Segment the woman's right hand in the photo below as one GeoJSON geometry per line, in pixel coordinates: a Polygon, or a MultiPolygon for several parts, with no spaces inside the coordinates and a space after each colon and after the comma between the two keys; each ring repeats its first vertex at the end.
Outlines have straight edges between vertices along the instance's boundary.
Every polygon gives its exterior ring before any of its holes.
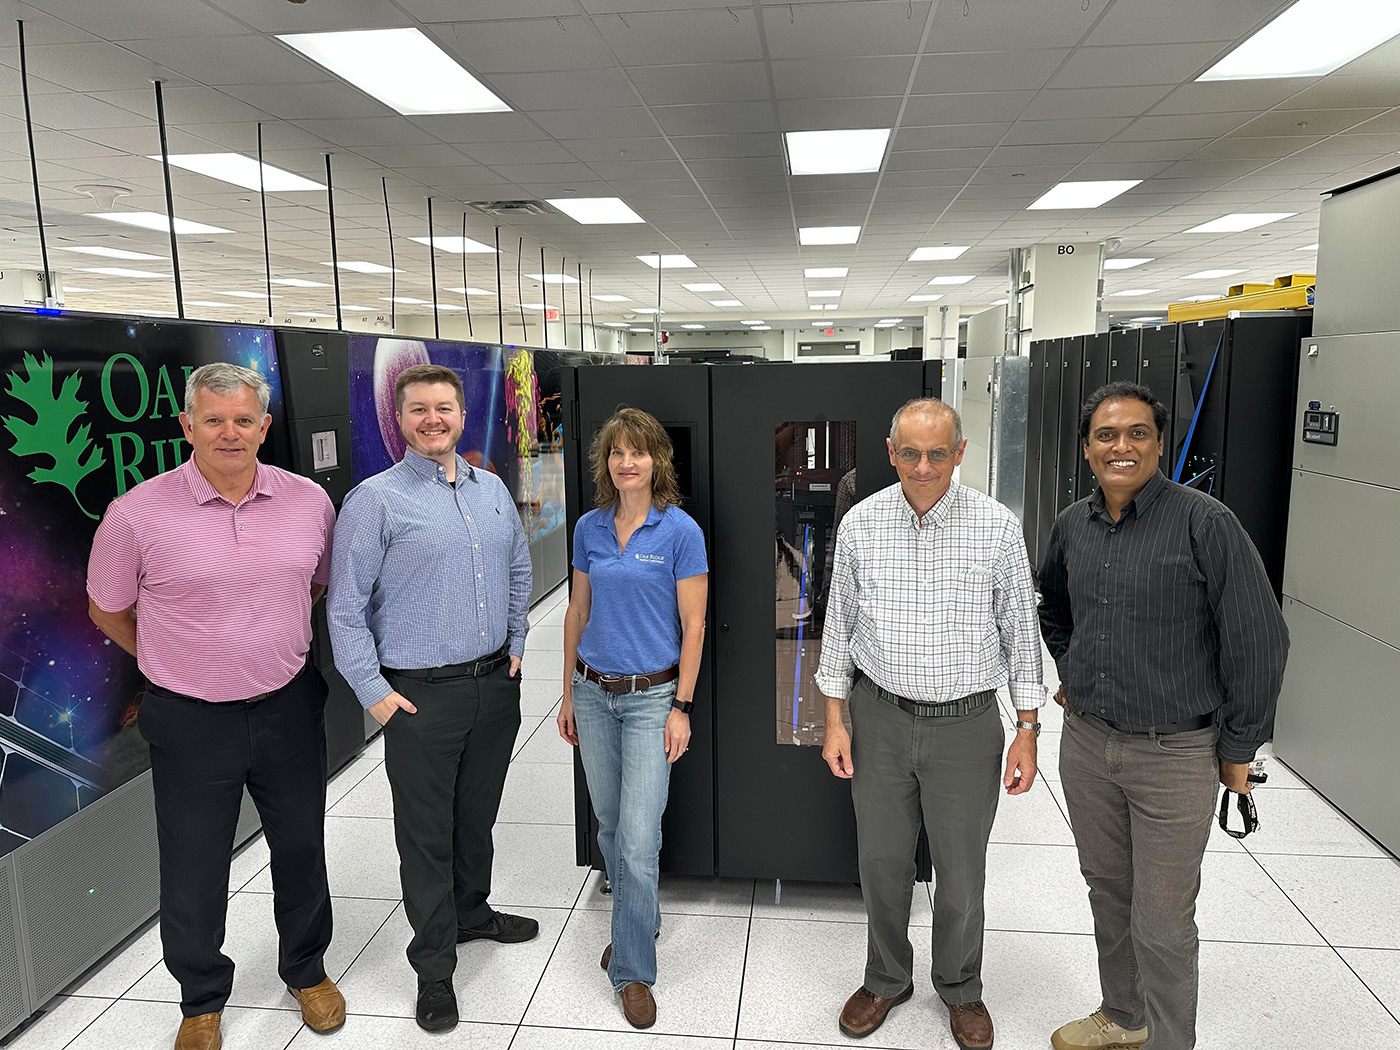
{"type": "Polygon", "coordinates": [[[556,719],[560,735],[565,741],[574,746],[578,746],[579,742],[576,723],[574,719],[571,696],[566,693],[561,700],[560,711],[556,719]]]}

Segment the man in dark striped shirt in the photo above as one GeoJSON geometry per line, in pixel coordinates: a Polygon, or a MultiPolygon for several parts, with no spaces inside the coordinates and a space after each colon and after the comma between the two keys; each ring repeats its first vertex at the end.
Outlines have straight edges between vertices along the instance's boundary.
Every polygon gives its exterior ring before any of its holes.
{"type": "Polygon", "coordinates": [[[1158,470],[1167,411],[1143,386],[1119,382],[1099,388],[1083,405],[1078,434],[1100,488],[1059,514],[1041,571],[1040,625],[1063,684],[1056,698],[1066,708],[1060,762],[1062,782],[1093,913],[1103,1000],[1099,1010],[1052,1033],[1055,1050],[1149,1046],[1153,1050],[1188,1050],[1195,1045],[1199,944],[1193,915],[1218,784],[1247,793],[1249,764],[1270,736],[1288,647],[1287,629],[1258,554],[1233,512],[1201,491],[1170,482],[1158,470]]]}

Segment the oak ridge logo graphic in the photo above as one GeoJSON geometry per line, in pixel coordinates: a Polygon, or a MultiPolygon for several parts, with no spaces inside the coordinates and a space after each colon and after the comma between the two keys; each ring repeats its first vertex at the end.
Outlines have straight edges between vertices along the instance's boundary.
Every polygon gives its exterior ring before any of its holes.
{"type": "Polygon", "coordinates": [[[17,371],[8,373],[10,395],[33,411],[33,423],[14,416],[3,417],[3,425],[14,438],[10,451],[17,457],[46,456],[54,462],[52,466],[35,466],[27,476],[36,483],[51,482],[67,488],[79,508],[90,519],[97,520],[100,516],[90,512],[77,497],[77,486],[87,476],[104,465],[106,456],[90,439],[90,425],[84,421],[74,432],[73,427],[87,412],[88,402],[78,397],[81,381],[78,372],[70,373],[55,396],[52,358],[46,352],[41,361],[26,351],[22,363],[27,375],[22,379],[17,371]]]}

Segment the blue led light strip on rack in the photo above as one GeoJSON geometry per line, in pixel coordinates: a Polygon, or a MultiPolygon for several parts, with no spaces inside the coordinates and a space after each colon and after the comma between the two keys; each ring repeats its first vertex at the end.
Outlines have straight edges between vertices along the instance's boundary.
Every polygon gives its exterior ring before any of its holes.
{"type": "Polygon", "coordinates": [[[1200,394],[1198,398],[1185,441],[1171,478],[1172,482],[1180,482],[1193,437],[1203,408],[1223,341],[1225,328],[1223,326],[1200,394]]]}
{"type": "Polygon", "coordinates": [[[802,648],[805,620],[811,613],[811,608],[806,604],[807,592],[807,578],[810,553],[810,538],[811,526],[807,524],[804,528],[802,555],[802,565],[799,584],[798,611],[795,617],[798,625],[794,671],[793,716],[793,731],[797,732],[799,724],[800,693],[802,684],[802,648]]]}

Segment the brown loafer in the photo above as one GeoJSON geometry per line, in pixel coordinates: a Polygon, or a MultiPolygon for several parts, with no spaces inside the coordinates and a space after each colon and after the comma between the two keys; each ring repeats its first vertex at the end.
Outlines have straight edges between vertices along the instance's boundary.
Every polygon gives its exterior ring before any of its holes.
{"type": "Polygon", "coordinates": [[[840,1030],[846,1035],[855,1038],[863,1038],[879,1028],[892,1008],[909,1000],[913,993],[913,984],[894,997],[880,997],[863,986],[847,1000],[839,1019],[840,1030]]]}
{"type": "Polygon", "coordinates": [[[612,945],[610,942],[606,947],[602,955],[600,964],[602,969],[605,971],[609,968],[612,952],[612,945]]]}
{"type": "Polygon", "coordinates": [[[220,1050],[222,1043],[220,1027],[221,1012],[213,1012],[182,1019],[174,1046],[174,1050],[220,1050]]]}
{"type": "Polygon", "coordinates": [[[993,1044],[994,1033],[992,1020],[982,1000],[972,1002],[960,1004],[945,1004],[949,1011],[951,1030],[956,1041],[963,1050],[989,1050],[993,1044]]]}
{"type": "Polygon", "coordinates": [[[345,1023],[346,1015],[345,1000],[332,980],[328,977],[309,989],[287,989],[301,1005],[301,1013],[304,1023],[315,1032],[324,1034],[337,1030],[345,1023]]]}
{"type": "Polygon", "coordinates": [[[656,1004],[650,988],[642,982],[631,982],[621,989],[621,998],[624,1015],[631,1026],[638,1029],[646,1029],[654,1025],[656,1018],[656,1004]]]}

